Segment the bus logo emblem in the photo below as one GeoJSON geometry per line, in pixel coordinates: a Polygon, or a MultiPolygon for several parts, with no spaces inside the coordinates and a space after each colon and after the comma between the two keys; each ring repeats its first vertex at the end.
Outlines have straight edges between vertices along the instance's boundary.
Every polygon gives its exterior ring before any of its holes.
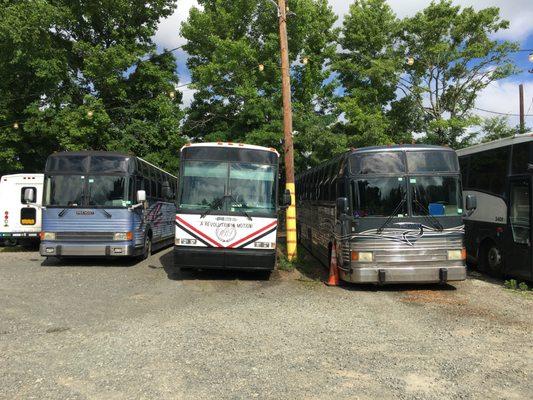
{"type": "Polygon", "coordinates": [[[216,235],[219,240],[223,242],[228,242],[232,241],[235,237],[237,232],[236,233],[236,228],[233,226],[224,226],[220,225],[216,230],[216,235]]]}

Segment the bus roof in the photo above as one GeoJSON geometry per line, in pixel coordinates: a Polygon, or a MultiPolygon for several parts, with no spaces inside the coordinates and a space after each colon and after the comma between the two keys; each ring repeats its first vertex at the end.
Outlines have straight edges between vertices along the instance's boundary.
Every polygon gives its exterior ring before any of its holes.
{"type": "Polygon", "coordinates": [[[371,146],[353,149],[349,152],[352,154],[358,153],[373,152],[400,151],[419,150],[424,150],[447,151],[455,151],[448,147],[434,145],[418,144],[401,144],[399,145],[371,146]]]}
{"type": "Polygon", "coordinates": [[[457,150],[458,156],[463,156],[497,148],[511,145],[526,142],[533,141],[533,132],[528,132],[530,133],[519,134],[509,137],[485,143],[475,145],[462,149],[457,150]]]}
{"type": "Polygon", "coordinates": [[[239,148],[248,149],[252,150],[267,151],[275,153],[279,158],[279,154],[276,149],[272,148],[262,147],[264,146],[253,145],[240,143],[224,142],[209,142],[205,143],[191,143],[184,145],[181,149],[181,151],[186,148],[193,147],[218,147],[239,148]]]}
{"type": "Polygon", "coordinates": [[[19,173],[17,174],[8,174],[1,176],[2,181],[5,181],[13,179],[14,180],[32,180],[36,179],[39,180],[39,179],[43,180],[44,178],[44,174],[40,173],[19,173]]]}
{"type": "Polygon", "coordinates": [[[67,151],[61,152],[54,152],[49,156],[104,156],[106,155],[120,157],[131,157],[136,158],[153,167],[175,178],[177,178],[176,176],[149,162],[140,157],[130,154],[120,152],[108,151],[75,151],[71,152],[67,151]]]}

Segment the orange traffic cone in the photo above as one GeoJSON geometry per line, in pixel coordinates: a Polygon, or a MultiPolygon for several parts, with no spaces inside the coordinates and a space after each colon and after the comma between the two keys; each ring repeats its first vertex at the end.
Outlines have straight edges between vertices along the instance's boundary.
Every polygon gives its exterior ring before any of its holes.
{"type": "Polygon", "coordinates": [[[332,251],[330,265],[329,275],[328,280],[324,283],[328,286],[338,286],[339,284],[339,274],[337,264],[337,260],[335,248],[333,248],[332,251]]]}

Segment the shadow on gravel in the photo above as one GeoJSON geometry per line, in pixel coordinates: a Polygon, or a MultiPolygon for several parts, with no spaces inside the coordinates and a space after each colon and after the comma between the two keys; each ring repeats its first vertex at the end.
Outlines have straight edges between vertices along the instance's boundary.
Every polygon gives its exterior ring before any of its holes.
{"type": "Polygon", "coordinates": [[[206,269],[202,270],[182,269],[174,267],[173,252],[169,252],[160,256],[160,261],[167,275],[168,279],[181,281],[182,280],[211,280],[215,281],[230,280],[257,281],[267,281],[270,279],[271,271],[250,271],[228,270],[212,270],[206,269]]]}
{"type": "Polygon", "coordinates": [[[119,259],[111,258],[71,258],[65,257],[60,259],[56,258],[48,258],[41,262],[41,267],[63,267],[65,268],[72,267],[132,267],[139,263],[140,261],[130,258],[117,258],[119,259]]]}

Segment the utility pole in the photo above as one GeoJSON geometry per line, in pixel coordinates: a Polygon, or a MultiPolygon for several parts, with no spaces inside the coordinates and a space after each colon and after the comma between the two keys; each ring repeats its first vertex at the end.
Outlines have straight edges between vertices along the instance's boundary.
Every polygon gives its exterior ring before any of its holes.
{"type": "Polygon", "coordinates": [[[524,104],[524,95],[523,84],[519,84],[519,104],[520,124],[520,133],[524,133],[525,131],[525,125],[524,104]]]}
{"type": "Polygon", "coordinates": [[[291,94],[288,45],[286,19],[287,13],[286,0],[278,0],[278,7],[279,27],[281,58],[282,80],[283,114],[284,138],[285,167],[286,179],[286,189],[290,191],[291,197],[291,204],[286,211],[286,229],[287,257],[289,261],[295,260],[297,253],[296,214],[296,202],[294,178],[294,153],[292,131],[292,115],[291,94]]]}

